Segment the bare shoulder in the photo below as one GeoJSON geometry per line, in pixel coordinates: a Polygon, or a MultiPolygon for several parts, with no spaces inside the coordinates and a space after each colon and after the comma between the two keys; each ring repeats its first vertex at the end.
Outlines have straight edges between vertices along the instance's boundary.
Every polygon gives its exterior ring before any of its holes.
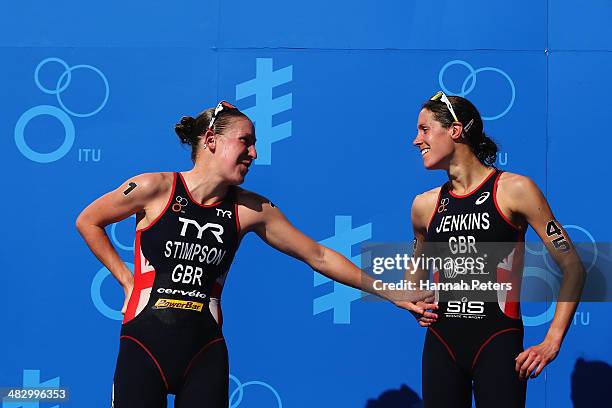
{"type": "Polygon", "coordinates": [[[550,208],[545,196],[534,181],[530,178],[522,175],[511,173],[503,173],[498,182],[498,190],[496,196],[500,211],[508,216],[514,225],[522,226],[520,228],[527,228],[527,224],[534,226],[541,217],[549,219],[552,215],[550,208]]]}
{"type": "Polygon", "coordinates": [[[417,195],[414,199],[412,207],[414,213],[422,215],[431,215],[436,204],[441,188],[440,186],[437,187],[417,195]]]}
{"type": "Polygon", "coordinates": [[[237,203],[241,206],[253,211],[261,211],[263,206],[266,204],[270,204],[274,206],[269,199],[261,195],[251,191],[245,189],[241,187],[235,187],[237,192],[236,195],[237,199],[237,203]]]}
{"type": "Polygon", "coordinates": [[[509,172],[503,172],[500,176],[498,182],[498,190],[506,197],[516,199],[520,199],[528,197],[534,194],[538,194],[540,190],[535,182],[527,176],[509,172]]]}
{"type": "Polygon", "coordinates": [[[417,229],[426,229],[432,214],[433,214],[441,188],[440,186],[417,195],[413,201],[411,215],[413,226],[417,229]]]}
{"type": "Polygon", "coordinates": [[[124,194],[131,189],[135,192],[137,189],[140,194],[149,198],[154,198],[163,195],[167,195],[171,191],[174,181],[174,173],[170,172],[156,172],[152,173],[143,173],[129,178],[121,188],[125,188],[124,194]]]}
{"type": "Polygon", "coordinates": [[[273,210],[277,208],[269,199],[261,195],[240,187],[236,187],[237,191],[236,198],[241,227],[245,233],[266,223],[266,220],[273,218],[281,213],[273,210]]]}
{"type": "Polygon", "coordinates": [[[166,188],[171,187],[174,180],[174,173],[170,172],[152,172],[150,173],[143,173],[135,176],[130,179],[135,182],[140,182],[141,185],[146,188],[166,188]]]}

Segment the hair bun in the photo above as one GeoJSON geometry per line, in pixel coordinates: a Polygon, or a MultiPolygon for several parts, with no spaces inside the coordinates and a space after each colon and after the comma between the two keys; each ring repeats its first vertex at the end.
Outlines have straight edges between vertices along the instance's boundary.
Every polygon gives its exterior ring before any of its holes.
{"type": "Polygon", "coordinates": [[[498,151],[498,148],[495,142],[483,132],[482,134],[483,138],[478,144],[478,148],[476,154],[480,161],[487,165],[493,165],[496,160],[496,155],[498,151]]]}
{"type": "Polygon", "coordinates": [[[175,125],[175,131],[179,137],[182,143],[191,145],[193,142],[193,133],[196,121],[193,117],[189,116],[184,116],[180,118],[180,122],[175,125]]]}

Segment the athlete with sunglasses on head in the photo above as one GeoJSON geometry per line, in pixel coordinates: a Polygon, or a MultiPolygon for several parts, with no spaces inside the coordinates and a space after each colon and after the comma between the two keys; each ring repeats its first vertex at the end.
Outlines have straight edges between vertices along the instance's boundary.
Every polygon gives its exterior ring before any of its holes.
{"type": "MultiPolygon", "coordinates": [[[[433,270],[433,281],[458,289],[440,290],[437,294],[437,306],[418,302],[414,306],[419,325],[428,328],[423,353],[423,398],[425,407],[472,407],[472,389],[476,407],[521,407],[525,406],[526,380],[537,376],[557,355],[576,309],[586,274],[567,233],[555,218],[545,198],[534,182],[527,177],[498,170],[492,166],[496,158],[497,146],[484,132],[482,119],[476,107],[466,99],[439,92],[423,105],[418,117],[418,132],[413,144],[420,150],[425,168],[444,170],[448,176],[448,183],[415,197],[411,214],[415,238],[415,257],[425,253],[439,257],[484,256],[480,265],[477,260],[470,268],[459,270],[450,264],[433,270]],[[524,236],[529,225],[535,230],[564,274],[559,299],[554,317],[543,342],[523,350],[523,328],[519,302],[524,253],[524,236]],[[453,286],[464,281],[466,286],[453,286]]],[[[427,280],[429,273],[422,269],[415,272],[418,279],[427,280]]]]}
{"type": "MultiPolygon", "coordinates": [[[[229,103],[222,101],[214,108],[205,110],[196,117],[183,117],[175,127],[181,142],[191,146],[194,166],[190,171],[178,173],[148,173],[131,178],[115,190],[94,201],[78,216],[77,227],[92,251],[117,279],[125,290],[124,317],[113,387],[113,406],[117,408],[149,408],[166,407],[167,393],[176,394],[176,408],[204,407],[217,408],[228,406],[229,372],[227,350],[221,331],[222,319],[220,304],[221,291],[234,256],[244,235],[252,231],[273,247],[304,262],[323,275],[353,287],[373,292],[372,279],[340,254],[315,242],[296,229],[267,198],[239,188],[257,155],[254,125],[249,118],[229,103]],[[137,217],[135,247],[134,275],[130,272],[113,247],[103,228],[133,214],[137,217]]],[[[425,298],[426,294],[413,292],[393,301],[397,306],[415,308],[408,300],[416,301],[425,298]]],[[[376,292],[391,301],[392,293],[376,292]]]]}

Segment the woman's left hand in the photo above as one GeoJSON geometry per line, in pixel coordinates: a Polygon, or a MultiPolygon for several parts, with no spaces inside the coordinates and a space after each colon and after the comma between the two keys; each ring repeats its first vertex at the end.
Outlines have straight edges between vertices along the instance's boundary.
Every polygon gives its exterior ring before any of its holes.
{"type": "Polygon", "coordinates": [[[515,370],[519,373],[519,378],[522,379],[535,378],[539,375],[546,365],[555,359],[559,351],[561,345],[556,342],[545,339],[542,343],[528,348],[519,354],[516,358],[515,370]]]}

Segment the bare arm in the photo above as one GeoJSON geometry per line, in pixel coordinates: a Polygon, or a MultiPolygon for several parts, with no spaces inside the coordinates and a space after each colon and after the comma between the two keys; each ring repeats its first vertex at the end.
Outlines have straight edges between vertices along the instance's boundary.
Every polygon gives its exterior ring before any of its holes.
{"type": "MultiPolygon", "coordinates": [[[[413,201],[411,212],[411,219],[414,237],[413,248],[413,258],[420,258],[424,253],[425,239],[430,218],[436,204],[437,196],[437,191],[433,190],[423,194],[417,195],[413,201]]],[[[408,308],[413,314],[421,327],[429,327],[438,317],[435,313],[427,311],[438,309],[438,305],[433,303],[433,298],[429,298],[422,301],[410,304],[408,308]]],[[[411,269],[406,270],[404,279],[418,283],[429,279],[429,271],[417,267],[415,270],[411,269]]]]}
{"type": "Polygon", "coordinates": [[[575,313],[584,284],[586,273],[579,257],[567,233],[555,218],[544,195],[533,181],[526,177],[515,175],[508,175],[508,181],[504,190],[509,194],[508,206],[514,214],[519,215],[531,226],[542,240],[548,251],[563,273],[563,277],[554,317],[543,342],[539,345],[528,348],[517,357],[516,367],[522,377],[526,378],[531,375],[533,379],[539,375],[543,368],[556,357],[575,313]]]}
{"type": "MultiPolygon", "coordinates": [[[[424,253],[425,240],[429,219],[433,210],[429,199],[424,195],[417,195],[413,202],[411,210],[411,220],[413,228],[414,240],[413,246],[415,259],[424,253]]],[[[425,280],[428,278],[428,271],[421,268],[416,268],[416,270],[406,270],[406,279],[412,279],[416,281],[425,280]]]]}
{"type": "Polygon", "coordinates": [[[126,294],[126,302],[133,287],[133,276],[109,240],[104,228],[108,225],[119,221],[137,213],[142,217],[146,217],[145,209],[147,204],[160,192],[162,175],[158,174],[144,174],[133,178],[125,182],[115,190],[104,195],[93,202],[81,212],[76,221],[76,227],[93,253],[109,270],[122,286],[126,294]]]}
{"type": "MultiPolygon", "coordinates": [[[[264,241],[276,249],[304,262],[316,271],[332,279],[352,287],[377,295],[393,302],[403,308],[406,299],[397,299],[392,292],[375,290],[373,285],[374,279],[364,272],[341,254],[312,240],[292,225],[277,207],[272,205],[267,199],[257,196],[260,201],[258,205],[261,210],[249,216],[249,225],[264,241]]],[[[413,296],[414,301],[424,296],[419,291],[409,295],[405,295],[401,297],[413,296]]]]}

